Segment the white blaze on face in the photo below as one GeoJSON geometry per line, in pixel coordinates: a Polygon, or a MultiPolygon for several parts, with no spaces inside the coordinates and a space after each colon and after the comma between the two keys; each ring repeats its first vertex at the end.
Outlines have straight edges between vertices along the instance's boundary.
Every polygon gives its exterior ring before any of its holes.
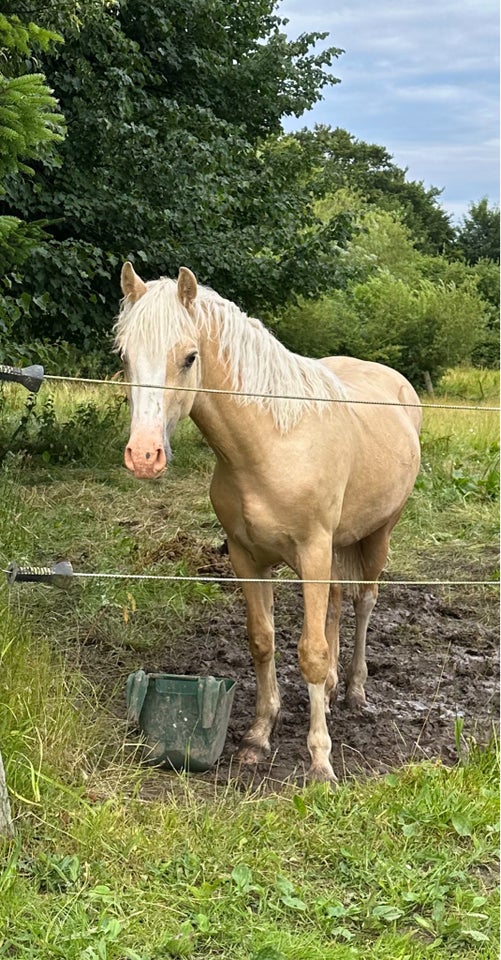
{"type": "MultiPolygon", "coordinates": [[[[150,316],[149,307],[153,308],[152,321],[156,320],[153,307],[159,311],[159,298],[171,296],[170,308],[172,323],[177,324],[181,333],[187,325],[188,343],[179,341],[179,349],[171,351],[169,362],[173,369],[172,384],[173,388],[195,385],[197,381],[196,365],[197,345],[194,326],[189,316],[189,311],[197,296],[197,284],[195,276],[186,267],[180,267],[175,293],[169,285],[173,282],[165,280],[146,285],[136,273],[131,263],[127,261],[121,270],[121,287],[126,302],[117,323],[117,342],[121,348],[129,382],[143,385],[130,388],[131,422],[131,433],[125,453],[125,464],[137,478],[155,478],[164,471],[171,454],[169,438],[179,419],[189,415],[193,401],[193,396],[166,394],[166,356],[145,356],[143,351],[148,352],[148,343],[141,343],[137,349],[138,329],[131,341],[128,328],[133,319],[141,321],[141,314],[150,316]],[[138,317],[132,317],[135,306],[143,297],[148,298],[151,294],[147,311],[144,303],[138,317]],[[129,354],[129,347],[135,342],[132,353],[139,352],[137,358],[129,354]]],[[[140,324],[140,341],[145,334],[140,324]]],[[[161,314],[161,323],[167,318],[161,314]]]]}
{"type": "Polygon", "coordinates": [[[125,453],[125,465],[138,478],[154,478],[160,475],[165,469],[170,450],[168,439],[165,435],[164,419],[165,390],[159,389],[165,385],[165,364],[143,357],[133,361],[128,360],[128,374],[132,383],[148,385],[153,386],[131,386],[130,391],[131,417],[131,433],[125,453]]]}

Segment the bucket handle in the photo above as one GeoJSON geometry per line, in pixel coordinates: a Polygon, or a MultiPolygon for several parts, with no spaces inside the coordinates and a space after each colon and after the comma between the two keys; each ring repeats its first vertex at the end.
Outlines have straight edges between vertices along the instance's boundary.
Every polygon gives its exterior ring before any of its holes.
{"type": "Polygon", "coordinates": [[[127,713],[127,719],[130,724],[139,727],[140,716],[148,688],[149,679],[144,670],[141,669],[136,672],[129,675],[126,688],[126,695],[128,708],[127,713]]]}
{"type": "Polygon", "coordinates": [[[225,684],[223,680],[219,680],[211,676],[208,676],[198,681],[198,690],[197,690],[199,709],[199,718],[201,722],[202,729],[208,729],[213,726],[220,700],[224,699],[226,692],[225,684]]]}

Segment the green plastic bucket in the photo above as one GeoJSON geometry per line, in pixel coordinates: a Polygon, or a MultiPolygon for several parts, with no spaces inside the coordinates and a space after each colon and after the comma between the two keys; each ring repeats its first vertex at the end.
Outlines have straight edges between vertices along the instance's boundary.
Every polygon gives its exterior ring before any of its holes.
{"type": "Polygon", "coordinates": [[[177,770],[185,769],[196,772],[206,771],[217,761],[223,750],[234,695],[235,681],[227,678],[149,674],[140,670],[128,676],[126,693],[129,722],[139,728],[144,735],[148,749],[147,761],[156,764],[165,764],[177,770]]]}

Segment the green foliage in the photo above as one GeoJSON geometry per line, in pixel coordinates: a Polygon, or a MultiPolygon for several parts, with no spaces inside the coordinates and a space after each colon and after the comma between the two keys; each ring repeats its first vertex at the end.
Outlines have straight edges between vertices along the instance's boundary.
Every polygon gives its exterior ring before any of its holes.
{"type": "Polygon", "coordinates": [[[420,280],[413,286],[385,271],[380,271],[361,283],[354,283],[313,304],[305,301],[281,314],[275,322],[278,334],[288,346],[314,356],[349,355],[395,366],[418,387],[424,387],[423,373],[427,370],[434,379],[447,367],[470,357],[476,346],[483,338],[485,326],[485,306],[473,289],[420,280]]]}
{"type": "Polygon", "coordinates": [[[450,369],[445,372],[436,386],[437,396],[452,400],[457,399],[473,404],[482,404],[497,405],[499,401],[499,372],[492,369],[480,369],[465,365],[450,369]]]}
{"type": "Polygon", "coordinates": [[[307,161],[305,165],[310,172],[313,188],[318,196],[329,196],[344,188],[357,192],[367,204],[396,213],[409,230],[418,248],[424,252],[437,253],[450,246],[455,238],[449,217],[437,202],[441,191],[434,187],[426,189],[422,182],[408,181],[405,170],[397,166],[384,146],[363,142],[341,128],[332,129],[326,126],[317,126],[314,131],[304,130],[296,136],[307,161]]]}
{"type": "Polygon", "coordinates": [[[394,277],[412,285],[421,279],[421,270],[420,266],[421,256],[417,253],[415,241],[409,229],[395,213],[366,205],[357,218],[357,229],[352,240],[348,245],[348,260],[356,263],[361,274],[360,279],[367,279],[376,269],[386,271],[394,277]]]}
{"type": "Polygon", "coordinates": [[[185,262],[204,280],[254,313],[275,306],[298,292],[316,295],[339,270],[338,246],[348,237],[349,218],[323,225],[316,218],[304,170],[304,157],[294,141],[279,141],[281,115],[300,114],[319,98],[323,86],[336,81],[326,69],[340,52],[334,48],[316,54],[311,49],[320,35],[305,34],[296,41],[288,41],[270,0],[244,5],[221,0],[153,5],[142,0],[130,0],[120,5],[96,6],[76,30],[69,23],[62,50],[43,57],[43,67],[55,90],[68,123],[68,136],[60,149],[61,165],[50,170],[38,168],[36,192],[12,182],[7,187],[11,214],[54,219],[51,230],[55,243],[50,252],[52,273],[38,255],[26,265],[23,281],[33,299],[28,322],[45,337],[54,334],[86,344],[108,328],[118,300],[117,262],[130,257],[146,278],[175,273],[185,262]],[[90,252],[94,267],[78,269],[80,251],[90,252]],[[62,282],[57,266],[63,260],[69,269],[62,282]],[[50,305],[45,311],[37,306],[45,295],[50,305]]]}
{"type": "MultiPolygon", "coordinates": [[[[499,498],[500,484],[500,453],[499,440],[495,430],[495,412],[473,411],[469,414],[457,412],[462,418],[464,425],[461,436],[454,418],[456,411],[442,411],[442,422],[439,417],[441,410],[427,413],[421,437],[422,457],[421,471],[416,482],[416,491],[423,492],[439,507],[443,509],[448,505],[460,502],[477,505],[496,502],[499,498]],[[488,430],[485,417],[491,418],[488,430]]],[[[463,366],[447,370],[436,385],[437,402],[462,403],[495,406],[499,404],[499,372],[463,366]]]]}
{"type": "Polygon", "coordinates": [[[483,301],[485,313],[485,325],[483,333],[471,353],[471,359],[478,367],[499,367],[500,341],[499,310],[500,302],[500,272],[499,263],[483,259],[470,266],[462,260],[448,260],[444,257],[421,257],[420,266],[423,276],[435,282],[441,281],[446,284],[454,283],[458,287],[476,291],[477,296],[483,301]]]}
{"type": "MultiPolygon", "coordinates": [[[[58,34],[41,28],[32,23],[24,25],[16,15],[8,17],[0,13],[0,177],[3,181],[7,174],[30,174],[34,171],[24,161],[43,157],[48,144],[62,141],[63,124],[62,119],[56,108],[57,104],[42,74],[27,69],[34,47],[46,52],[52,44],[63,40],[58,34]]],[[[2,184],[0,194],[5,192],[2,184]]]]}
{"type": "Polygon", "coordinates": [[[277,313],[270,323],[290,349],[313,356],[346,354],[395,366],[421,388],[424,384],[424,371],[435,379],[450,365],[471,360],[480,365],[496,365],[495,348],[499,341],[496,280],[498,265],[482,260],[472,268],[461,261],[423,254],[416,249],[415,239],[397,214],[368,205],[360,196],[344,188],[319,205],[319,215],[328,219],[331,214],[342,215],[352,206],[355,218],[353,235],[342,255],[346,281],[343,287],[316,301],[304,300],[277,313]]]}
{"type": "Polygon", "coordinates": [[[427,435],[424,430],[422,438],[422,463],[421,472],[416,482],[416,490],[426,492],[444,505],[460,498],[479,502],[486,501],[497,501],[499,497],[500,475],[500,461],[499,442],[493,441],[488,448],[475,456],[458,455],[453,449],[452,437],[448,436],[435,437],[427,435]]]}
{"type": "MultiPolygon", "coordinates": [[[[106,302],[103,290],[106,284],[116,286],[118,270],[118,260],[116,256],[102,251],[100,247],[70,239],[59,242],[49,240],[37,249],[36,253],[25,262],[22,271],[12,282],[12,293],[23,298],[24,309],[19,314],[14,332],[17,342],[28,343],[32,341],[34,321],[36,316],[36,336],[52,341],[65,340],[78,344],[79,349],[85,353],[108,352],[108,363],[112,361],[111,312],[108,316],[106,336],[97,329],[106,302]]],[[[115,312],[118,306],[118,297],[116,297],[115,312]]]]}
{"type": "Polygon", "coordinates": [[[68,418],[60,419],[50,395],[41,401],[33,394],[26,399],[24,409],[14,430],[10,430],[7,422],[0,434],[0,462],[8,455],[21,452],[40,457],[45,464],[65,464],[77,461],[97,459],[98,454],[101,466],[104,462],[103,450],[109,459],[119,459],[120,451],[116,444],[116,429],[125,400],[124,396],[115,396],[109,405],[103,408],[93,401],[79,403],[68,418]]]}
{"type": "MultiPolygon", "coordinates": [[[[0,198],[4,199],[6,192],[5,180],[8,175],[13,183],[24,183],[26,176],[33,174],[33,168],[26,161],[47,157],[54,145],[62,140],[64,128],[62,117],[57,111],[57,104],[41,73],[34,71],[33,49],[44,52],[62,39],[58,34],[29,23],[25,24],[16,16],[6,16],[1,12],[0,17],[0,198]]],[[[21,290],[17,293],[12,290],[16,283],[16,272],[27,259],[38,251],[45,238],[44,228],[46,221],[18,216],[0,208],[0,350],[10,337],[14,326],[28,306],[21,290]]]]}
{"type": "Polygon", "coordinates": [[[45,144],[60,140],[61,118],[54,110],[55,102],[44,81],[43,75],[27,74],[17,77],[0,76],[0,170],[4,174],[19,171],[26,174],[33,174],[33,169],[21,160],[26,157],[40,154],[45,144]]]}
{"type": "Polygon", "coordinates": [[[464,217],[461,225],[457,233],[456,243],[459,252],[469,264],[475,264],[482,260],[490,260],[498,264],[500,260],[500,214],[499,207],[489,207],[488,199],[485,197],[478,202],[470,205],[468,214],[464,217]]]}
{"type": "Polygon", "coordinates": [[[23,367],[32,364],[35,360],[43,366],[45,373],[59,376],[100,379],[104,376],[115,376],[119,371],[119,361],[115,354],[111,353],[108,343],[101,348],[85,352],[66,340],[49,341],[45,340],[34,340],[24,344],[14,344],[10,339],[6,342],[4,351],[0,345],[0,362],[23,367]]]}

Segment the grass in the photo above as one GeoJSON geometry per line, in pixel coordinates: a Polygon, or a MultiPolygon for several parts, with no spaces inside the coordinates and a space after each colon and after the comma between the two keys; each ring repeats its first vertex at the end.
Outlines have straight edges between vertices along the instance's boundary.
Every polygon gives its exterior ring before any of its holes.
{"type": "Polygon", "coordinates": [[[442,401],[448,399],[452,401],[457,398],[473,403],[484,403],[492,405],[499,405],[499,370],[482,369],[462,366],[448,370],[442,377],[437,388],[437,399],[442,401]]]}
{"type": "MultiPolygon", "coordinates": [[[[410,765],[383,778],[345,783],[335,792],[316,786],[270,796],[222,783],[212,790],[194,778],[175,777],[162,800],[147,800],[149,775],[133,763],[126,729],[106,712],[97,688],[81,676],[67,650],[88,642],[106,643],[115,650],[143,650],[175,638],[201,605],[229,602],[216,585],[92,581],[58,592],[39,587],[0,592],[0,739],[17,827],[17,839],[0,844],[0,957],[78,960],[162,960],[176,956],[232,960],[400,960],[497,957],[495,860],[497,855],[497,743],[482,752],[474,744],[454,768],[428,763],[410,765]]],[[[212,456],[190,423],[181,426],[176,435],[174,465],[161,483],[136,485],[119,465],[127,427],[127,409],[96,389],[45,388],[32,411],[25,409],[26,394],[14,386],[6,390],[0,425],[2,459],[0,533],[2,567],[12,559],[38,564],[67,557],[81,571],[196,572],[203,553],[222,536],[207,500],[212,456]],[[27,418],[12,441],[24,409],[27,418]]],[[[389,573],[412,577],[489,578],[495,574],[498,515],[495,501],[498,446],[496,414],[426,411],[421,476],[394,538],[389,573]]],[[[493,404],[497,380],[491,372],[450,372],[441,387],[447,397],[493,404]]],[[[494,602],[493,590],[485,590],[486,601],[494,602]]]]}
{"type": "MultiPolygon", "coordinates": [[[[410,576],[436,578],[438,572],[446,578],[468,579],[472,565],[478,567],[488,548],[496,548],[499,527],[497,505],[499,486],[499,434],[498,417],[495,412],[443,410],[425,411],[422,435],[422,467],[412,496],[392,539],[392,567],[410,576]]],[[[485,578],[490,580],[496,563],[485,569],[485,578]]]]}
{"type": "Polygon", "coordinates": [[[0,886],[0,957],[79,960],[154,960],[175,956],[264,960],[331,960],[358,958],[492,957],[496,926],[497,780],[497,744],[482,753],[473,746],[467,760],[450,770],[438,763],[416,764],[382,778],[342,785],[335,793],[323,786],[286,790],[279,796],[236,792],[224,784],[211,796],[193,779],[178,777],[163,802],[140,800],[138,790],[142,775],[123,763],[123,743],[114,757],[103,758],[101,750],[105,718],[99,715],[92,690],[76,674],[67,672],[48,643],[41,646],[26,633],[20,636],[17,618],[2,611],[2,680],[9,709],[0,722],[0,734],[17,821],[18,839],[5,844],[0,886]]]}

